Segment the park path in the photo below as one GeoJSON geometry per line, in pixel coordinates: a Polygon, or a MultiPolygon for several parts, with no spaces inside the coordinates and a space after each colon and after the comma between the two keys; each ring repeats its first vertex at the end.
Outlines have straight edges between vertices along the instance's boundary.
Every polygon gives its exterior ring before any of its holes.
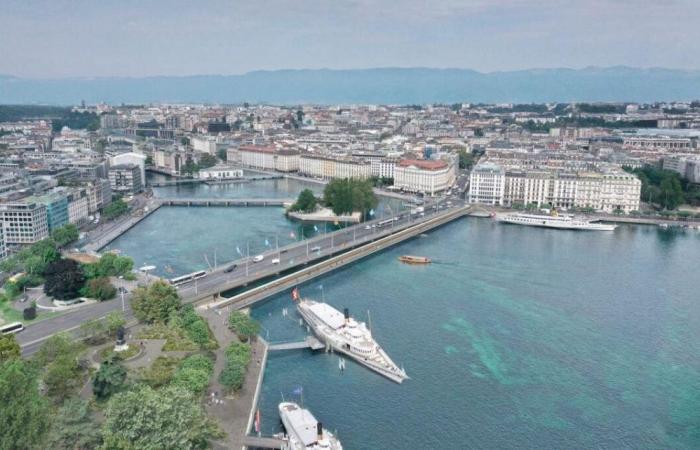
{"type": "Polygon", "coordinates": [[[208,415],[216,418],[222,430],[226,433],[225,437],[218,441],[212,442],[214,449],[222,449],[243,448],[242,438],[246,435],[250,413],[255,399],[261,367],[261,356],[264,352],[263,343],[259,340],[252,342],[252,354],[251,363],[247,366],[244,384],[240,391],[228,395],[224,395],[225,388],[219,383],[219,376],[225,365],[226,360],[225,353],[227,347],[233,342],[237,342],[238,338],[227,327],[228,310],[200,308],[198,313],[207,320],[212,331],[219,344],[219,348],[215,352],[216,358],[213,375],[207,394],[206,408],[208,415]]]}

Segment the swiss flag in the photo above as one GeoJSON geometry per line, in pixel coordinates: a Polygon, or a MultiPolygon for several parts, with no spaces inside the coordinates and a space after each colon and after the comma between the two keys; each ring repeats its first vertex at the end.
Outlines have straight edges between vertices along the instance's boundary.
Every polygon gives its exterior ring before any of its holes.
{"type": "Polygon", "coordinates": [[[292,298],[294,301],[298,301],[300,297],[298,288],[295,287],[292,291],[292,298]]]}

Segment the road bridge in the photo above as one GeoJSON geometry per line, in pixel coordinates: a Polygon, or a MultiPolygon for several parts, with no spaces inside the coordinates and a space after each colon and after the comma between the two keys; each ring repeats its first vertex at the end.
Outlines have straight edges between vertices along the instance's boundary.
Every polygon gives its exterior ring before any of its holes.
{"type": "Polygon", "coordinates": [[[251,255],[224,265],[213,271],[209,271],[205,277],[178,285],[178,293],[187,301],[196,301],[218,297],[223,292],[242,287],[266,278],[279,275],[310,263],[322,260],[394,234],[398,235],[395,244],[416,234],[401,232],[407,229],[421,230],[417,234],[463,216],[468,211],[469,207],[455,205],[450,207],[436,204],[428,207],[423,216],[405,213],[387,218],[382,218],[352,226],[333,232],[324,234],[269,251],[256,256],[251,255]]]}

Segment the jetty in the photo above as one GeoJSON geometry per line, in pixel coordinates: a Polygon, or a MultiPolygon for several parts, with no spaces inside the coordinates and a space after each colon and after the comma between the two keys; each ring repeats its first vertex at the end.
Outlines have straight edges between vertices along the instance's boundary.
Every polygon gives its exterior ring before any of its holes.
{"type": "Polygon", "coordinates": [[[284,343],[274,344],[269,344],[268,351],[295,350],[300,349],[304,349],[308,348],[312,350],[319,350],[325,348],[325,345],[321,342],[314,336],[307,336],[305,340],[297,342],[284,343]]]}

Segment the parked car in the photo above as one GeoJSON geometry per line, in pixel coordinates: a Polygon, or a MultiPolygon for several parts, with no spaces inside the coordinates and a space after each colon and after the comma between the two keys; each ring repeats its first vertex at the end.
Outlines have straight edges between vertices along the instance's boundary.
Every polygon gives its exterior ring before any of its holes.
{"type": "Polygon", "coordinates": [[[310,250],[313,251],[317,252],[321,250],[321,247],[319,246],[314,246],[313,248],[312,246],[310,250]]]}

